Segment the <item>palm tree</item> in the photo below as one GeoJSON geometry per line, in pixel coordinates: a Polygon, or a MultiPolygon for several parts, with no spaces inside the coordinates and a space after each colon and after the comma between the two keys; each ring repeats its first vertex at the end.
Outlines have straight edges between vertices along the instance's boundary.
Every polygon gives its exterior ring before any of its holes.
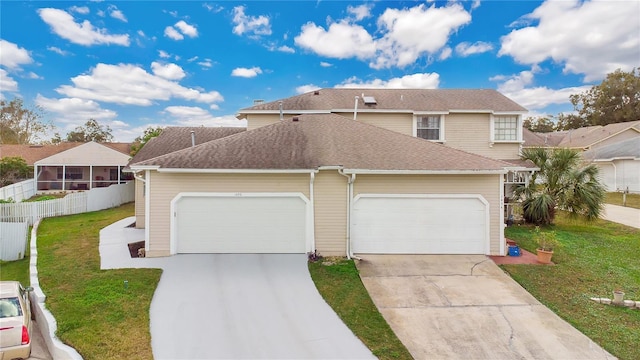
{"type": "Polygon", "coordinates": [[[523,215],[527,222],[543,225],[551,224],[554,219],[556,209],[564,210],[575,216],[580,216],[590,220],[598,218],[602,212],[605,193],[605,189],[598,179],[599,169],[593,164],[583,165],[578,151],[567,149],[528,148],[522,150],[521,159],[532,161],[540,170],[534,174],[528,184],[523,184],[517,187],[514,192],[514,198],[522,200],[523,215]]]}

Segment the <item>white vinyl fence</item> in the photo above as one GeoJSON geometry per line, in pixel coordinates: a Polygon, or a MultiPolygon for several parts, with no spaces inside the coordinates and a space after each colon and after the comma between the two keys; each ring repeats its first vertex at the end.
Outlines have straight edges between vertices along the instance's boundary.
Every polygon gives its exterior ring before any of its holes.
{"type": "MultiPolygon", "coordinates": [[[[0,203],[0,224],[7,223],[24,223],[24,226],[32,225],[39,219],[58,216],[68,215],[101,210],[118,206],[135,200],[135,186],[133,181],[123,184],[118,184],[103,188],[96,188],[86,191],[67,194],[65,197],[58,199],[33,202],[11,203],[0,203]]],[[[14,237],[13,233],[0,228],[0,247],[4,248],[8,244],[13,241],[14,237]]],[[[21,245],[16,245],[16,247],[22,246],[22,254],[26,245],[26,237],[21,239],[21,245]]],[[[2,256],[5,254],[3,249],[2,256]]],[[[5,260],[3,256],[0,259],[5,260]]]]}
{"type": "Polygon", "coordinates": [[[7,261],[12,261],[24,258],[26,248],[28,229],[28,224],[25,222],[0,222],[0,260],[7,261]]]}
{"type": "Polygon", "coordinates": [[[24,199],[28,199],[36,194],[36,183],[34,179],[30,179],[17,183],[0,188],[0,199],[7,200],[11,199],[17,202],[23,201],[24,199]]]}

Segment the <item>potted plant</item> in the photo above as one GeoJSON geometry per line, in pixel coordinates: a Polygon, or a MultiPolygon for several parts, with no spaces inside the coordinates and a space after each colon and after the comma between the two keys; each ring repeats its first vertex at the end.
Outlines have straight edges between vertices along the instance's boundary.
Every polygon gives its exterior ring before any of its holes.
{"type": "Polygon", "coordinates": [[[550,264],[554,249],[560,245],[559,241],[557,239],[555,231],[541,231],[539,227],[536,227],[535,230],[534,239],[538,245],[537,250],[537,261],[544,264],[550,264]]]}

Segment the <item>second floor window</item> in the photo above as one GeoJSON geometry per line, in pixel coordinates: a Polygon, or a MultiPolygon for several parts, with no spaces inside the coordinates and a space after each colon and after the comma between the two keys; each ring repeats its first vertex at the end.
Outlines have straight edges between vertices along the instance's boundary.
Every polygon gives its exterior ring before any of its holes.
{"type": "Polygon", "coordinates": [[[440,116],[436,115],[437,116],[422,116],[417,119],[417,137],[429,140],[440,140],[440,136],[441,124],[440,116]]]}
{"type": "Polygon", "coordinates": [[[494,139],[497,141],[514,141],[518,140],[518,116],[496,116],[494,120],[494,139]]]}

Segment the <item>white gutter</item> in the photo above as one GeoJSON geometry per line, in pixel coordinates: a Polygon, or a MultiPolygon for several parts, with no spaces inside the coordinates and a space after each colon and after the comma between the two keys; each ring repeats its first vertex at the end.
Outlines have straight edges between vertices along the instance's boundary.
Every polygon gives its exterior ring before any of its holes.
{"type": "Polygon", "coordinates": [[[354,256],[352,252],[351,245],[351,226],[350,221],[352,210],[353,186],[353,182],[354,184],[356,178],[356,174],[351,174],[351,176],[345,174],[343,170],[338,169],[338,173],[343,176],[347,177],[348,181],[347,202],[348,206],[347,216],[346,237],[346,255],[348,259],[354,258],[360,261],[360,259],[354,256]]]}
{"type": "Polygon", "coordinates": [[[285,173],[294,173],[307,174],[312,171],[315,171],[315,169],[194,169],[168,168],[164,168],[156,167],[147,169],[148,170],[156,170],[162,173],[255,173],[262,174],[285,173]]]}
{"type": "Polygon", "coordinates": [[[358,106],[358,101],[359,97],[357,96],[355,96],[355,100],[354,111],[353,120],[356,120],[357,116],[358,106]]]}
{"type": "Polygon", "coordinates": [[[345,169],[342,171],[346,174],[377,174],[382,175],[393,174],[436,175],[488,175],[505,174],[509,171],[507,169],[495,170],[383,170],[361,169],[345,169]]]}
{"type": "Polygon", "coordinates": [[[140,173],[138,172],[132,172],[135,179],[139,180],[140,181],[145,184],[146,184],[146,179],[138,174],[140,173]]]}

